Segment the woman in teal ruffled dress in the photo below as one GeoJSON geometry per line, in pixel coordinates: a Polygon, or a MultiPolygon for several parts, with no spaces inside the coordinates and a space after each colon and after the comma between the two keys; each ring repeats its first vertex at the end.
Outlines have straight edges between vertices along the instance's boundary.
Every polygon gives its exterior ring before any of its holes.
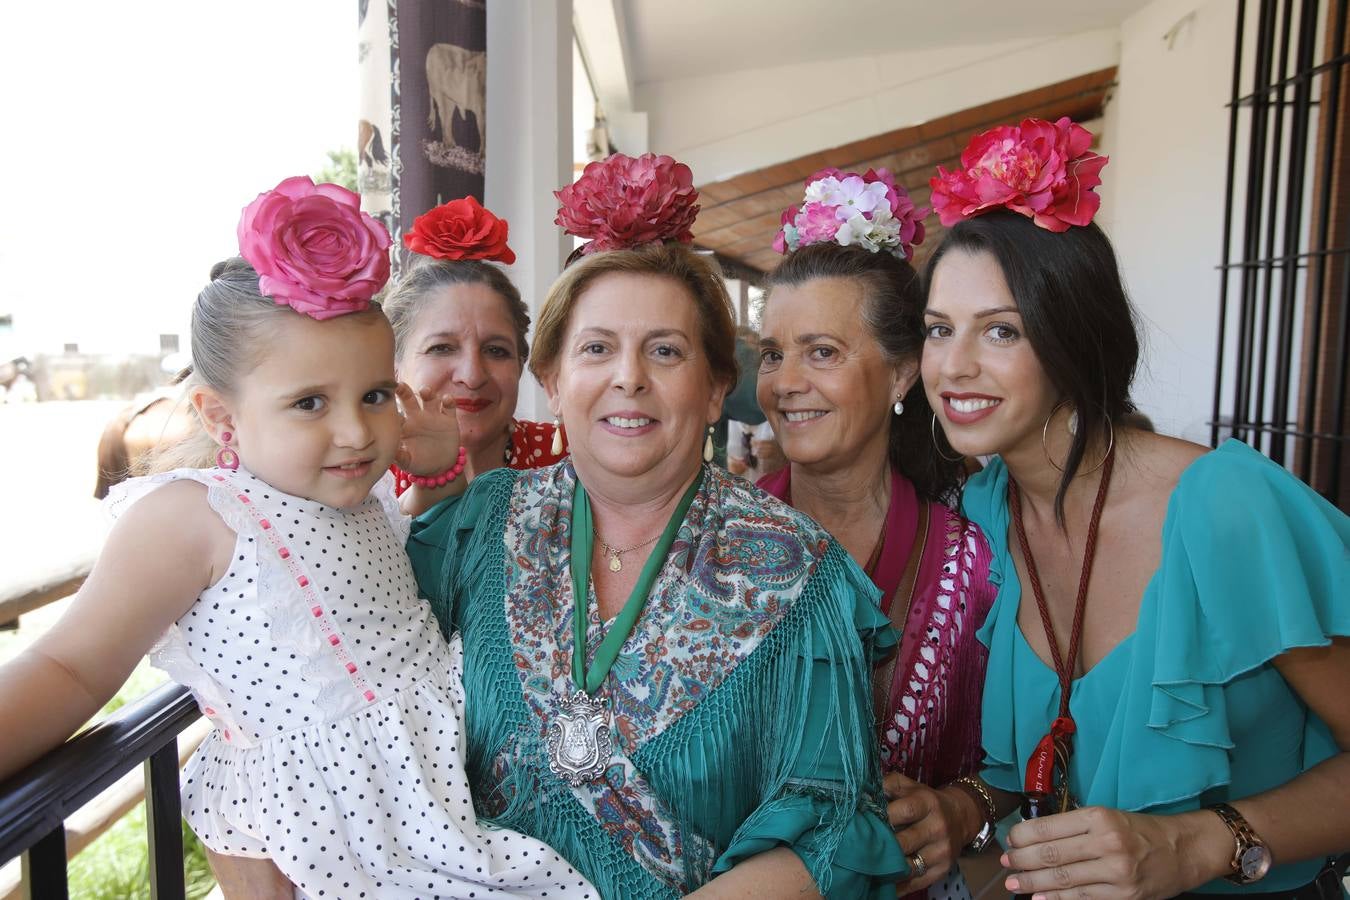
{"type": "Polygon", "coordinates": [[[443,501],[416,520],[410,546],[417,577],[455,647],[463,643],[469,777],[480,816],[542,839],[569,859],[608,898],[811,896],[890,897],[909,870],[886,822],[870,705],[870,665],[896,642],[871,583],[832,538],[811,520],[704,460],[706,437],[735,374],[732,322],[724,287],[712,264],[674,243],[583,254],[554,284],[540,317],[530,362],[567,430],[572,456],[555,466],[524,472],[498,470],[479,475],[462,497],[443,501]]]}
{"type": "Polygon", "coordinates": [[[1122,426],[1139,345],[1110,243],[1094,224],[1096,171],[1106,161],[1087,150],[1087,133],[1063,120],[1056,124],[1033,121],[978,137],[963,159],[968,169],[934,178],[934,203],[949,232],[929,263],[923,379],[936,416],[941,452],[997,456],[964,489],[964,511],[990,538],[1000,593],[980,636],[991,653],[983,703],[983,742],[994,817],[1016,807],[1049,815],[1013,826],[1007,844],[1008,890],[1037,897],[1168,897],[1191,891],[1304,898],[1343,896],[1331,859],[1350,846],[1350,519],[1291,475],[1243,443],[1231,440],[1214,450],[1122,426]]]}

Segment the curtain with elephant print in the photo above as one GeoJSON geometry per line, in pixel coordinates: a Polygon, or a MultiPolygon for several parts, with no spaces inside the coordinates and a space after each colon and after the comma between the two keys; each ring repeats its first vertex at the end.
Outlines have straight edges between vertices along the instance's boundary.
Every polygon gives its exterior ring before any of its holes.
{"type": "Polygon", "coordinates": [[[357,137],[358,181],[364,210],[384,221],[394,238],[396,275],[405,254],[401,238],[416,216],[447,200],[472,195],[483,200],[486,141],[486,0],[358,0],[361,95],[357,137]]]}

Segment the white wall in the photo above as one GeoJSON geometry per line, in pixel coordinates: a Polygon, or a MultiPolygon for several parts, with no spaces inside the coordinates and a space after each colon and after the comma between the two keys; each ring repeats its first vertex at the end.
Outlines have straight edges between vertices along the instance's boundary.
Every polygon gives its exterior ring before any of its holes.
{"type": "Polygon", "coordinates": [[[1123,22],[1120,31],[1119,87],[1106,110],[1102,150],[1112,158],[1103,171],[1103,204],[1099,222],[1113,239],[1132,298],[1144,323],[1145,354],[1134,392],[1136,402],[1161,431],[1206,443],[1213,398],[1221,240],[1228,129],[1236,8],[1232,0],[1156,0],[1123,22]]]}
{"type": "Polygon", "coordinates": [[[1118,30],[1109,28],[1071,34],[812,62],[639,84],[635,90],[639,108],[649,112],[650,149],[680,158],[693,169],[696,183],[705,183],[919,123],[1114,65],[1118,58],[1118,30]]]}

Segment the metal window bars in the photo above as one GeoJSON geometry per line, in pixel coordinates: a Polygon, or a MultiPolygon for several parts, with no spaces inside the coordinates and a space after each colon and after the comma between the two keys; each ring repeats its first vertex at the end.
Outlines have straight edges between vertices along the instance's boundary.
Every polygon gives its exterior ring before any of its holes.
{"type": "Polygon", "coordinates": [[[1249,442],[1344,509],[1350,499],[1350,455],[1346,454],[1347,363],[1350,359],[1350,210],[1345,178],[1350,178],[1350,151],[1344,138],[1349,93],[1343,83],[1349,59],[1346,0],[1238,0],[1220,278],[1217,360],[1210,442],[1216,445],[1225,432],[1249,442]]]}

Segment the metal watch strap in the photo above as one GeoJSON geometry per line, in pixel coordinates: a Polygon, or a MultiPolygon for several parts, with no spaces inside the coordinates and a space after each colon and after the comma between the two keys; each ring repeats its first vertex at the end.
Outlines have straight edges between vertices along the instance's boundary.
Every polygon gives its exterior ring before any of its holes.
{"type": "Polygon", "coordinates": [[[1232,873],[1224,877],[1233,883],[1242,885],[1254,883],[1244,877],[1241,865],[1243,854],[1252,847],[1264,847],[1265,843],[1252,829],[1240,812],[1227,803],[1216,803],[1205,807],[1217,814],[1230,831],[1235,841],[1235,849],[1230,862],[1232,873]]]}
{"type": "Polygon", "coordinates": [[[997,809],[992,795],[984,784],[976,777],[965,774],[948,783],[961,789],[975,800],[984,809],[984,824],[973,840],[966,846],[973,853],[981,853],[992,840],[997,819],[997,809]]]}

